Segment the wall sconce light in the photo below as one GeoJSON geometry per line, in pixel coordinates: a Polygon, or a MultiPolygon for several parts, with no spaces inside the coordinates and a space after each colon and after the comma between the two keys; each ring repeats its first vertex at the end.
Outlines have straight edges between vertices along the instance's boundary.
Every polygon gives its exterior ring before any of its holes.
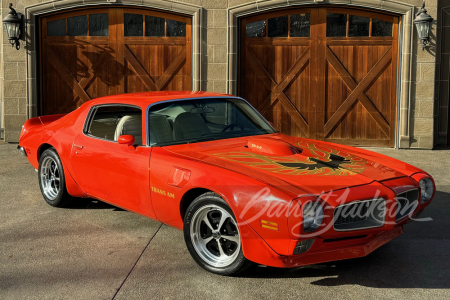
{"type": "Polygon", "coordinates": [[[433,19],[428,13],[427,15],[427,11],[425,8],[425,1],[423,1],[422,7],[416,15],[416,16],[413,22],[416,26],[417,31],[418,35],[418,39],[419,39],[422,47],[422,51],[423,51],[425,47],[429,42],[429,36],[433,19]]]}
{"type": "Polygon", "coordinates": [[[15,46],[18,51],[20,48],[20,44],[19,39],[23,38],[22,37],[23,27],[23,14],[19,13],[17,13],[13,6],[10,2],[9,7],[10,10],[7,16],[3,19],[3,23],[7,33],[9,42],[10,42],[13,47],[15,46]]]}

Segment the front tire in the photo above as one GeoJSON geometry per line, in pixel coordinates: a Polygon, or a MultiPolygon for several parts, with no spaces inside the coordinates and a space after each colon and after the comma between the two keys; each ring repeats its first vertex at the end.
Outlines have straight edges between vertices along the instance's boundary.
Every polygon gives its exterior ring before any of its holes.
{"type": "Polygon", "coordinates": [[[247,269],[251,264],[244,256],[242,251],[241,238],[234,214],[227,204],[221,197],[214,193],[208,192],[198,197],[191,203],[186,212],[184,220],[184,236],[187,247],[194,260],[205,270],[221,275],[235,275],[247,269]]]}
{"type": "Polygon", "coordinates": [[[60,159],[55,149],[49,148],[43,152],[39,161],[39,168],[38,172],[40,189],[45,201],[50,205],[56,207],[66,207],[71,203],[72,197],[68,193],[66,189],[64,173],[63,167],[60,159]]]}

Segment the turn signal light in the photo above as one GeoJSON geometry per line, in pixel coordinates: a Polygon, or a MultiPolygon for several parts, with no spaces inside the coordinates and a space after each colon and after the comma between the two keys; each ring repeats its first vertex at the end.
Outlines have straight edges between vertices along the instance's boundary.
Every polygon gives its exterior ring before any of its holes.
{"type": "Polygon", "coordinates": [[[306,240],[298,242],[295,248],[293,253],[294,255],[301,254],[309,250],[313,244],[314,243],[314,239],[308,239],[310,240],[306,240]]]}
{"type": "Polygon", "coordinates": [[[277,223],[264,220],[261,220],[261,227],[267,229],[275,230],[278,231],[278,225],[277,223]]]}

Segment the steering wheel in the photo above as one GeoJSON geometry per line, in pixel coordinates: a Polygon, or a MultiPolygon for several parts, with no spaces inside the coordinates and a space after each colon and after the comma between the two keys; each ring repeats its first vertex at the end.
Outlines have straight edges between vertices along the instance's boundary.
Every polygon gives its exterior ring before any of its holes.
{"type": "Polygon", "coordinates": [[[229,129],[231,129],[232,132],[234,129],[234,127],[238,127],[242,130],[244,130],[244,127],[238,124],[234,123],[230,124],[224,128],[221,132],[224,132],[228,130],[229,129]]]}

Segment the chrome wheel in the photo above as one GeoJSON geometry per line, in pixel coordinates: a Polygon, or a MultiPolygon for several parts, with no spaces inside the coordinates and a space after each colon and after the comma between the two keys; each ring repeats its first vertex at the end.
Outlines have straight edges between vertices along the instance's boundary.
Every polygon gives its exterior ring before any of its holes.
{"type": "Polygon", "coordinates": [[[217,205],[209,204],[200,208],[195,212],[190,225],[190,235],[193,246],[197,253],[205,262],[214,267],[226,267],[233,263],[239,255],[241,244],[238,227],[232,215],[223,208],[217,205]]]}
{"type": "Polygon", "coordinates": [[[41,171],[40,178],[41,182],[42,190],[45,196],[50,200],[54,200],[58,196],[60,189],[60,172],[58,168],[57,162],[51,157],[45,157],[41,164],[41,171]]]}

